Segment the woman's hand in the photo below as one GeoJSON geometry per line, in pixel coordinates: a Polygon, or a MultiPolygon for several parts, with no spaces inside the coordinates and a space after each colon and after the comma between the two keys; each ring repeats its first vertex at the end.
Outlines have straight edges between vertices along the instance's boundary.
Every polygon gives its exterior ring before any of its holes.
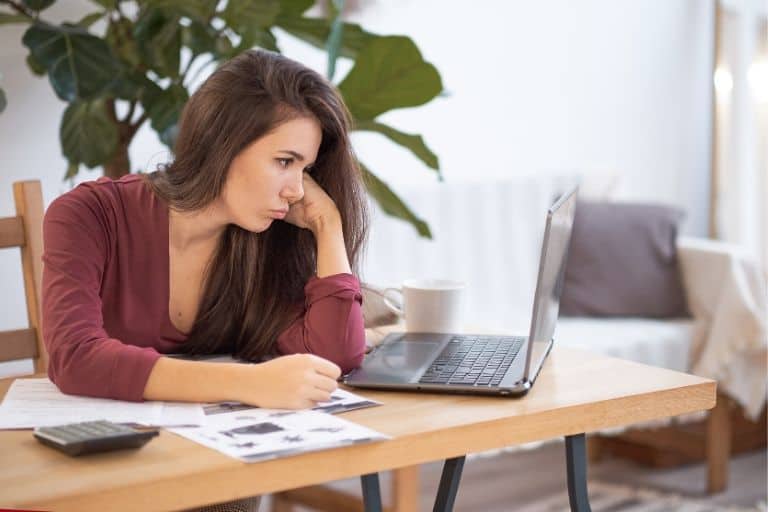
{"type": "Polygon", "coordinates": [[[316,273],[319,278],[342,273],[351,273],[350,266],[343,236],[343,228],[340,214],[336,205],[323,189],[305,172],[303,178],[304,195],[301,200],[293,204],[284,220],[302,228],[311,230],[317,242],[317,256],[316,273]]]}
{"type": "Polygon", "coordinates": [[[304,195],[302,199],[290,206],[290,210],[284,220],[299,227],[311,230],[316,236],[320,229],[330,224],[334,225],[340,225],[340,215],[337,207],[333,200],[328,195],[306,171],[303,175],[303,181],[304,195]]]}
{"type": "Polygon", "coordinates": [[[238,384],[239,390],[237,399],[245,403],[265,408],[294,409],[312,408],[319,402],[329,401],[331,393],[337,388],[337,380],[341,373],[340,369],[336,364],[317,356],[309,354],[296,354],[279,357],[256,365],[242,365],[244,371],[241,375],[238,384]]]}

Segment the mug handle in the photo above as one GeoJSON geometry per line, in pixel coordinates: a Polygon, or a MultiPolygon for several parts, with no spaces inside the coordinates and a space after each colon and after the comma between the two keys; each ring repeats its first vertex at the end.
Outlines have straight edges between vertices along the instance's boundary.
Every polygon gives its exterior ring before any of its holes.
{"type": "Polygon", "coordinates": [[[382,297],[384,305],[391,311],[399,316],[404,316],[404,311],[402,305],[402,291],[398,288],[386,288],[382,293],[382,297]],[[396,304],[386,295],[391,292],[394,293],[399,294],[401,298],[398,305],[396,304]]]}

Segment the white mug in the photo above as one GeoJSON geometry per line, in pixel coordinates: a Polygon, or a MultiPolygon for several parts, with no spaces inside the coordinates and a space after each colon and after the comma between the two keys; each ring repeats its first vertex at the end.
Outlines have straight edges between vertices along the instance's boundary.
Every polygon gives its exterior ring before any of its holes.
{"type": "Polygon", "coordinates": [[[444,279],[410,279],[403,282],[401,289],[395,288],[388,288],[383,291],[383,303],[392,311],[400,316],[405,318],[406,330],[410,332],[432,332],[443,333],[460,332],[463,324],[463,298],[465,286],[464,282],[444,279]],[[399,304],[393,301],[391,295],[398,294],[402,299],[399,304]]]}

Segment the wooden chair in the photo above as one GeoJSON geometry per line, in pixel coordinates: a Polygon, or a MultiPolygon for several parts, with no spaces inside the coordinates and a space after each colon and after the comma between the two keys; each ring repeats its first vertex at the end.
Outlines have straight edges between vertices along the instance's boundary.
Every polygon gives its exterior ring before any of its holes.
{"type": "Polygon", "coordinates": [[[40,308],[41,304],[42,254],[43,247],[42,238],[43,202],[40,181],[22,181],[13,183],[16,216],[0,218],[0,248],[20,247],[29,328],[24,329],[0,332],[0,362],[4,362],[31,358],[34,362],[34,373],[44,373],[47,368],[47,354],[42,340],[40,308]]]}

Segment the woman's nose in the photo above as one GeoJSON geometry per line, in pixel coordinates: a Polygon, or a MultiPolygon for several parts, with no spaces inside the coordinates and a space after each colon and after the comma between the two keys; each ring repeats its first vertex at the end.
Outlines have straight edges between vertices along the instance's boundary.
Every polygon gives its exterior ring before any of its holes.
{"type": "Polygon", "coordinates": [[[298,179],[294,177],[291,181],[284,186],[282,196],[291,203],[297,202],[301,200],[304,195],[303,182],[303,171],[298,175],[298,179]]]}

